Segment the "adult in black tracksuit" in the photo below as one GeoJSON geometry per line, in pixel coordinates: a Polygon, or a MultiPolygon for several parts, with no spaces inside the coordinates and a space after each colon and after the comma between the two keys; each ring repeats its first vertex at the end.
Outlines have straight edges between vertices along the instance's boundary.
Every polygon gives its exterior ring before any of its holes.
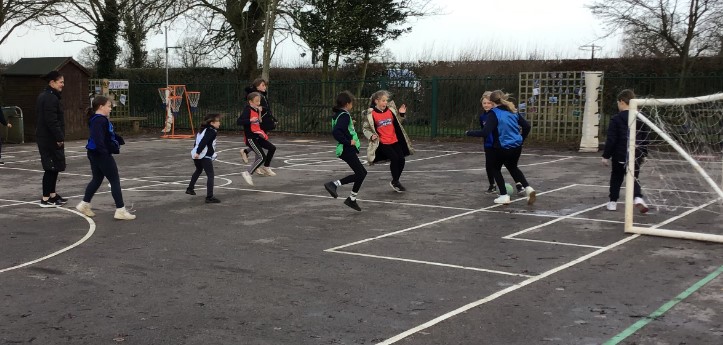
{"type": "Polygon", "coordinates": [[[123,200],[119,174],[117,165],[112,155],[120,153],[120,145],[124,144],[124,140],[114,132],[113,126],[109,119],[112,108],[112,102],[107,96],[97,96],[93,100],[87,114],[89,130],[89,137],[86,147],[92,174],[92,178],[86,187],[83,199],[75,208],[90,217],[94,216],[90,202],[106,177],[111,185],[111,194],[114,200],[116,207],[114,218],[120,220],[134,220],[136,216],[127,211],[123,200]]]}
{"type": "MultiPolygon", "coordinates": [[[[277,121],[272,112],[268,99],[268,84],[266,80],[262,78],[256,78],[250,87],[245,88],[246,97],[253,92],[260,94],[260,104],[262,109],[261,120],[261,128],[267,133],[275,129],[277,121]]],[[[249,147],[245,147],[241,152],[242,160],[246,163],[248,163],[248,154],[253,150],[249,147]]]]}
{"type": "MultiPolygon", "coordinates": [[[[629,109],[629,101],[636,97],[632,90],[627,89],[620,92],[617,98],[617,104],[620,112],[612,118],[608,128],[606,141],[604,149],[602,163],[607,166],[612,165],[609,194],[609,201],[606,207],[611,211],[615,211],[617,207],[617,201],[619,198],[619,192],[626,174],[625,168],[628,160],[628,141],[629,129],[628,125],[629,109]]],[[[634,169],[634,206],[642,213],[648,212],[648,207],[644,201],[640,185],[638,179],[640,168],[647,154],[648,136],[651,130],[641,121],[636,119],[636,143],[634,169]]]]}
{"type": "Polygon", "coordinates": [[[214,182],[214,175],[213,160],[217,159],[216,146],[217,129],[219,129],[221,114],[207,114],[204,120],[204,124],[200,132],[196,137],[195,145],[191,152],[194,164],[196,169],[192,175],[186,194],[195,195],[194,187],[202,171],[205,171],[207,178],[207,190],[205,203],[218,203],[221,201],[215,197],[213,192],[214,182]]]}
{"type": "MultiPolygon", "coordinates": [[[[0,124],[7,126],[8,128],[12,128],[12,124],[11,124],[7,121],[6,120],[2,111],[2,109],[0,106],[0,124]]],[[[4,162],[2,159],[2,137],[0,137],[0,165],[4,164],[4,162]]]]}
{"type": "Polygon", "coordinates": [[[68,201],[56,193],[56,186],[59,172],[64,171],[66,167],[64,148],[64,138],[65,124],[63,107],[61,101],[61,93],[64,86],[64,77],[58,71],[52,71],[43,77],[48,82],[48,86],[38,97],[36,103],[36,140],[44,172],[42,184],[42,197],[40,203],[40,207],[51,207],[64,205],[68,201]]]}
{"type": "Polygon", "coordinates": [[[353,183],[352,191],[349,197],[345,200],[344,204],[360,212],[361,210],[356,201],[356,197],[367,174],[366,170],[358,157],[360,142],[354,127],[350,112],[352,110],[354,98],[349,91],[344,91],[337,96],[336,101],[336,105],[333,109],[332,122],[332,134],[338,143],[335,152],[338,157],[347,163],[354,173],[338,180],[328,182],[324,185],[326,189],[332,197],[337,198],[337,187],[346,184],[353,183]]]}

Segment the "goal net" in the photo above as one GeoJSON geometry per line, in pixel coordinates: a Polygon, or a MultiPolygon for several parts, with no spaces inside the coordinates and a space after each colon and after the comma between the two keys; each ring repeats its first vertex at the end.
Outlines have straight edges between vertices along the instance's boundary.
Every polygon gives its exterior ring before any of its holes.
{"type": "Polygon", "coordinates": [[[628,162],[635,161],[640,163],[638,181],[642,188],[642,193],[651,213],[640,215],[634,209],[634,171],[629,163],[626,168],[625,232],[723,243],[723,92],[715,95],[677,99],[634,99],[630,101],[630,112],[629,123],[630,133],[640,133],[636,135],[629,135],[628,162]]]}

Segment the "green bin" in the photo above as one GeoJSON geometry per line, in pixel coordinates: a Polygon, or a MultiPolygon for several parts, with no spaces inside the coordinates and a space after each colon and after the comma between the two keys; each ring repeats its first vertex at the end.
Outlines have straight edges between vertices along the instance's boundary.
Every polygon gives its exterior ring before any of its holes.
{"type": "Polygon", "coordinates": [[[12,124],[12,128],[8,128],[5,126],[0,125],[0,136],[4,142],[9,143],[21,144],[24,143],[24,127],[23,114],[21,108],[14,106],[10,106],[6,107],[2,107],[3,114],[9,124],[12,124]]]}

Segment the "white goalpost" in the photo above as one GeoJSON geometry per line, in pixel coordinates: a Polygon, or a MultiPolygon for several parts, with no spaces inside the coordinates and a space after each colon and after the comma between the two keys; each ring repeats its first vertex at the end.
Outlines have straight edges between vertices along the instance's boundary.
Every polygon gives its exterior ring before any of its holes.
{"type": "Polygon", "coordinates": [[[723,93],[708,96],[674,99],[631,99],[629,113],[628,162],[640,162],[639,182],[653,215],[637,216],[634,211],[634,164],[626,164],[625,217],[625,232],[658,236],[723,243],[723,93]],[[640,135],[631,134],[640,131],[640,135]]]}

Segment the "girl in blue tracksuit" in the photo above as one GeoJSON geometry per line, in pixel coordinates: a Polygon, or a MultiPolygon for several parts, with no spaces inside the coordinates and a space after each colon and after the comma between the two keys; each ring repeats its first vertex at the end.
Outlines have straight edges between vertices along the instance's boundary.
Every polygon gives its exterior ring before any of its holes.
{"type": "Polygon", "coordinates": [[[112,155],[120,153],[120,145],[124,144],[124,140],[114,132],[113,126],[109,119],[112,108],[112,101],[106,96],[97,96],[92,101],[91,107],[87,114],[90,135],[86,147],[93,177],[86,187],[83,199],[75,208],[90,218],[96,214],[92,211],[90,202],[105,177],[111,184],[111,194],[117,207],[113,218],[120,220],[134,220],[136,216],[127,211],[124,205],[122,194],[119,174],[117,165],[112,155]]]}
{"type": "Polygon", "coordinates": [[[220,125],[221,114],[208,114],[204,119],[204,124],[199,134],[197,134],[194,147],[191,152],[191,154],[196,169],[192,175],[189,185],[185,193],[191,195],[196,195],[194,188],[197,181],[202,171],[205,171],[207,178],[207,190],[205,203],[218,203],[221,201],[215,197],[213,192],[214,182],[214,175],[213,160],[217,158],[216,147],[216,143],[217,131],[220,125]]]}
{"type": "MultiPolygon", "coordinates": [[[[489,182],[489,186],[486,193],[490,194],[496,192],[497,189],[495,184],[491,157],[493,153],[493,145],[494,139],[491,134],[484,139],[485,164],[485,168],[489,182]]],[[[492,92],[490,91],[485,91],[480,101],[483,109],[479,116],[480,130],[471,130],[466,132],[466,136],[481,137],[482,135],[482,129],[487,121],[489,114],[492,113],[493,103],[488,99],[492,92]]],[[[515,180],[518,194],[524,193],[524,189],[521,184],[515,180]]]]}
{"type": "Polygon", "coordinates": [[[499,204],[510,204],[510,197],[504,187],[505,183],[501,171],[501,167],[505,166],[515,180],[520,182],[524,188],[529,204],[533,204],[536,199],[536,192],[528,183],[524,175],[517,165],[521,154],[522,146],[524,140],[530,132],[531,126],[523,117],[518,114],[514,104],[506,100],[506,95],[499,89],[490,94],[489,99],[494,106],[488,115],[487,120],[482,131],[481,136],[485,138],[492,134],[493,141],[492,154],[487,158],[492,160],[491,164],[493,169],[492,173],[499,190],[500,196],[493,201],[499,204]]]}

